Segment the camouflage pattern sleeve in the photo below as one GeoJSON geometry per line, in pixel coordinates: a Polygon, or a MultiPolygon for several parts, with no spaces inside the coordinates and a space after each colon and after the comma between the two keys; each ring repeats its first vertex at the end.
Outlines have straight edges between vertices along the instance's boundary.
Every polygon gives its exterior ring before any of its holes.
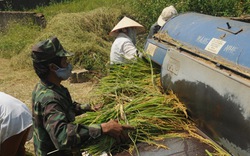
{"type": "Polygon", "coordinates": [[[58,150],[59,149],[68,149],[72,147],[76,147],[79,146],[89,139],[92,138],[96,138],[100,136],[102,131],[101,126],[97,124],[88,126],[79,124],[73,124],[67,116],[67,112],[64,111],[62,107],[56,103],[49,103],[45,108],[44,110],[43,123],[46,129],[46,130],[49,134],[52,141],[58,150]]]}

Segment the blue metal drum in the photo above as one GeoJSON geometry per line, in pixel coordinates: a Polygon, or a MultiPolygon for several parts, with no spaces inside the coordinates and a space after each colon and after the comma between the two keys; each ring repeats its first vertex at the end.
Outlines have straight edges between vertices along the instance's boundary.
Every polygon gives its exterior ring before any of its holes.
{"type": "Polygon", "coordinates": [[[146,54],[150,54],[147,56],[150,56],[151,60],[152,60],[157,64],[161,66],[163,63],[164,58],[167,50],[168,50],[168,47],[167,47],[160,42],[158,42],[153,39],[147,39],[146,46],[145,44],[144,50],[148,53],[146,54]]]}
{"type": "Polygon", "coordinates": [[[247,23],[231,20],[224,18],[210,16],[196,13],[185,13],[173,18],[167,22],[161,31],[165,32],[175,40],[178,40],[181,44],[192,46],[196,48],[201,52],[204,50],[208,51],[213,54],[213,58],[219,56],[234,64],[234,66],[240,66],[249,68],[250,66],[249,57],[250,59],[250,52],[248,52],[250,48],[249,40],[250,36],[250,28],[249,23],[247,23]]]}
{"type": "Polygon", "coordinates": [[[250,24],[219,17],[210,16],[197,13],[185,13],[169,19],[160,31],[153,39],[148,39],[145,45],[145,49],[153,61],[161,65],[161,79],[163,88],[167,91],[172,90],[187,107],[190,113],[190,117],[197,125],[200,129],[227,151],[233,155],[237,155],[241,156],[250,155],[250,85],[250,24]]]}

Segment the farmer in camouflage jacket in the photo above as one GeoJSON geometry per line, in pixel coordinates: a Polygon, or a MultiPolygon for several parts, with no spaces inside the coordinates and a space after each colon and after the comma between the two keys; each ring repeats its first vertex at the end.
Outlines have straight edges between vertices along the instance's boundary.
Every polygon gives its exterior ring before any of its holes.
{"type": "Polygon", "coordinates": [[[40,79],[40,81],[35,87],[32,94],[32,110],[34,129],[34,134],[33,132],[35,152],[37,156],[53,155],[54,156],[66,156],[81,155],[80,149],[83,144],[90,139],[94,139],[102,135],[109,135],[115,138],[119,142],[124,138],[123,131],[127,129],[133,129],[133,127],[120,125],[116,120],[111,120],[106,123],[89,125],[75,124],[75,116],[92,110],[89,104],[81,105],[72,101],[70,94],[67,89],[61,85],[61,81],[68,79],[71,74],[72,66],[67,61],[67,57],[73,55],[65,50],[64,49],[56,37],[52,37],[33,46],[32,51],[33,66],[36,73],[40,79]]]}

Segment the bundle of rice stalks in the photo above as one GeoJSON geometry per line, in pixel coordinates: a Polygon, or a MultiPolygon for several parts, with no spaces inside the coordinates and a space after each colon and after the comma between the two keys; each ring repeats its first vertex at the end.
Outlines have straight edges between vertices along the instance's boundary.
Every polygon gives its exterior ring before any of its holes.
{"type": "Polygon", "coordinates": [[[139,58],[138,61],[123,65],[117,65],[113,66],[108,76],[104,77],[100,82],[94,91],[93,99],[93,104],[102,103],[103,107],[100,111],[94,112],[89,112],[80,117],[76,122],[90,125],[88,124],[108,122],[111,119],[118,119],[119,123],[123,124],[127,124],[135,127],[137,131],[129,132],[129,135],[132,142],[125,144],[116,144],[114,139],[108,136],[104,136],[86,143],[83,150],[87,151],[93,155],[98,155],[105,151],[109,153],[115,153],[126,149],[132,156],[132,151],[137,151],[136,143],[141,142],[167,149],[167,146],[162,144],[156,143],[156,140],[174,137],[191,137],[186,132],[196,134],[191,124],[187,118],[186,108],[179,101],[173,93],[166,94],[162,94],[161,90],[159,87],[159,78],[158,69],[153,68],[150,61],[145,61],[139,58]]]}

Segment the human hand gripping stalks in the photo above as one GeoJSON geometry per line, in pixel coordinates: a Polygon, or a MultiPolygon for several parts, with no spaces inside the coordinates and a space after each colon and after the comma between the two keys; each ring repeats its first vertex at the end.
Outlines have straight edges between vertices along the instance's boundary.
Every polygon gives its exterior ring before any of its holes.
{"type": "Polygon", "coordinates": [[[117,119],[114,120],[112,119],[110,120],[106,123],[102,123],[101,125],[103,133],[104,134],[106,134],[112,137],[116,140],[116,143],[121,144],[119,143],[126,142],[128,140],[128,136],[126,131],[129,130],[134,130],[134,127],[127,125],[123,125],[119,124],[117,119]]]}
{"type": "MultiPolygon", "coordinates": [[[[76,122],[84,124],[103,123],[110,122],[122,125],[120,128],[124,128],[125,125],[132,125],[136,130],[124,130],[132,142],[123,143],[119,137],[121,144],[117,144],[119,141],[108,135],[104,135],[94,140],[90,140],[84,145],[83,149],[93,155],[99,155],[104,151],[112,155],[112,154],[126,150],[132,155],[139,155],[137,147],[137,143],[145,143],[156,146],[158,148],[167,148],[167,145],[160,144],[155,141],[166,138],[181,137],[188,137],[190,136],[186,127],[192,126],[187,118],[186,107],[180,103],[176,96],[172,94],[162,94],[162,91],[157,86],[159,76],[153,73],[152,66],[138,59],[139,61],[126,65],[126,69],[120,66],[114,67],[113,72],[111,73],[100,81],[94,93],[93,97],[97,97],[97,103],[103,103],[103,107],[101,110],[94,112],[88,112],[80,119],[76,122]]],[[[117,135],[112,133],[111,135],[117,135]]]]}

